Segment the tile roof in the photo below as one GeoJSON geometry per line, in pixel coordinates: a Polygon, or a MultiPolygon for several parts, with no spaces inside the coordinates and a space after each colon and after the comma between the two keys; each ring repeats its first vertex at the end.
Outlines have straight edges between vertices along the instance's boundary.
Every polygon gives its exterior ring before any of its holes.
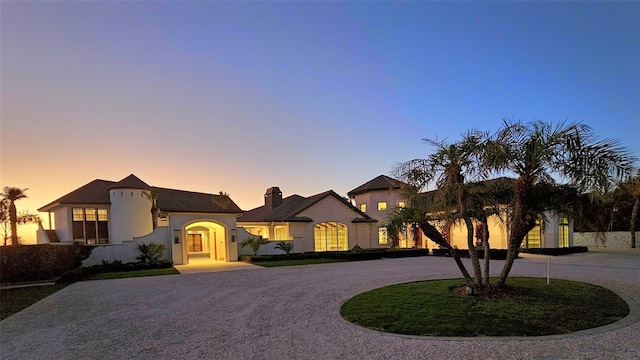
{"type": "Polygon", "coordinates": [[[139,189],[148,190],[152,188],[150,186],[140,179],[133,174],[130,175],[109,187],[111,189],[139,189]]]}
{"type": "Polygon", "coordinates": [[[164,188],[151,187],[136,177],[133,174],[119,182],[97,179],[71,192],[48,204],[38,209],[38,211],[49,211],[60,205],[81,205],[85,204],[98,205],[110,205],[110,200],[109,189],[122,188],[149,189],[155,188],[159,190],[157,202],[158,206],[162,212],[176,212],[231,213],[238,214],[244,212],[230,199],[225,209],[221,206],[220,195],[164,188]],[[144,184],[147,188],[141,188],[144,184]]]}
{"type": "Polygon", "coordinates": [[[311,207],[322,200],[332,195],[350,209],[356,213],[356,216],[352,222],[377,222],[377,220],[373,219],[359,210],[342,197],[332,190],[330,190],[306,198],[299,195],[294,195],[284,198],[281,205],[270,211],[264,205],[248,211],[239,217],[237,222],[311,222],[314,220],[305,216],[298,216],[298,214],[311,207]]]}
{"type": "Polygon", "coordinates": [[[385,175],[381,175],[365,183],[350,191],[348,195],[351,199],[356,195],[364,193],[375,190],[382,190],[399,189],[406,184],[403,182],[392,178],[385,175]]]}
{"type": "Polygon", "coordinates": [[[102,204],[106,205],[110,204],[109,191],[109,187],[115,183],[112,181],[96,179],[81,187],[38,209],[38,211],[47,211],[59,204],[95,204],[99,205],[102,204]]]}
{"type": "Polygon", "coordinates": [[[154,188],[159,190],[157,204],[162,212],[185,212],[208,213],[234,213],[238,214],[244,212],[230,198],[226,208],[220,204],[221,195],[186,191],[166,188],[154,188]]]}

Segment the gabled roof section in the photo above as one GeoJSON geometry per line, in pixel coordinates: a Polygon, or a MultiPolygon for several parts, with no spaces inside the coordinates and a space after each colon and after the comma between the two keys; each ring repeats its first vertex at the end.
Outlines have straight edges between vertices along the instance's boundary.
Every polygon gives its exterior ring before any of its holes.
{"type": "MultiPolygon", "coordinates": [[[[181,212],[204,213],[224,213],[239,214],[243,212],[230,198],[226,201],[223,196],[219,195],[164,188],[152,187],[159,191],[157,202],[158,206],[162,212],[181,212]]],[[[81,187],[38,209],[38,211],[50,211],[60,205],[81,205],[85,204],[98,205],[111,205],[109,190],[120,188],[151,190],[152,188],[133,174],[118,182],[97,179],[81,187]]]]}
{"type": "Polygon", "coordinates": [[[85,185],[65,195],[42,207],[37,210],[42,212],[51,210],[58,205],[71,204],[102,204],[106,205],[110,204],[109,189],[115,182],[112,181],[96,179],[85,185]]]}
{"type": "Polygon", "coordinates": [[[377,222],[377,220],[371,218],[355,207],[345,199],[332,190],[330,190],[306,198],[299,195],[294,195],[284,198],[281,205],[270,211],[264,205],[248,211],[238,218],[237,222],[311,222],[314,220],[305,216],[297,216],[302,212],[328,197],[333,196],[357,214],[353,222],[377,222]]]}
{"type": "Polygon", "coordinates": [[[156,187],[158,194],[157,204],[159,209],[163,212],[184,212],[207,213],[229,213],[238,214],[243,212],[229,197],[227,204],[223,196],[205,193],[194,192],[156,187]]]}
{"type": "Polygon", "coordinates": [[[378,190],[390,190],[399,189],[406,184],[399,180],[389,177],[385,175],[381,175],[365,183],[350,191],[348,195],[351,199],[357,195],[371,191],[378,190]]]}
{"type": "Polygon", "coordinates": [[[109,187],[112,189],[137,189],[150,190],[152,187],[137,177],[133,174],[130,175],[109,187]]]}

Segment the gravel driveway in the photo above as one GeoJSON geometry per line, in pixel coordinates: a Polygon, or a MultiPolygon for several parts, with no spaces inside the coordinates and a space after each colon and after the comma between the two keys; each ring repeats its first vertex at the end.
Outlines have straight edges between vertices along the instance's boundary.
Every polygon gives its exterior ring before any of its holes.
{"type": "MultiPolygon", "coordinates": [[[[635,318],[630,324],[575,335],[535,338],[452,339],[404,337],[363,329],[343,320],[339,314],[340,305],[355,294],[385,285],[416,280],[459,277],[453,259],[429,256],[425,257],[314,265],[83,282],[74,284],[23,311],[0,322],[0,354],[3,359],[349,359],[469,359],[473,358],[512,359],[640,359],[640,321],[635,318]]],[[[584,281],[607,287],[623,295],[633,303],[635,312],[640,301],[640,252],[602,251],[550,258],[552,277],[584,281]]],[[[516,261],[511,275],[546,276],[547,256],[528,256],[516,261]]],[[[498,272],[503,262],[493,261],[493,269],[498,272]]]]}

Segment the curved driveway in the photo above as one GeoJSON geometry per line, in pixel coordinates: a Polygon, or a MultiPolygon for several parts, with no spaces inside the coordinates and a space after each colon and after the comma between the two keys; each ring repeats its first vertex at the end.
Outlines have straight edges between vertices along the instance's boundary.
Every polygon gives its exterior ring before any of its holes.
{"type": "MultiPolygon", "coordinates": [[[[512,359],[640,359],[640,324],[637,320],[626,326],[577,335],[537,338],[469,340],[403,337],[362,329],[343,320],[339,314],[341,304],[355,294],[385,285],[416,280],[458,277],[457,269],[450,258],[429,257],[383,260],[152,277],[80,282],[66,288],[23,311],[0,322],[0,354],[3,359],[316,359],[469,359],[473,358],[512,359]]],[[[637,305],[640,300],[640,252],[619,252],[607,251],[551,258],[551,277],[585,281],[604,286],[624,295],[637,305]]],[[[512,275],[546,276],[547,256],[529,256],[516,261],[512,275]]],[[[493,267],[497,272],[503,262],[493,261],[493,267]]]]}

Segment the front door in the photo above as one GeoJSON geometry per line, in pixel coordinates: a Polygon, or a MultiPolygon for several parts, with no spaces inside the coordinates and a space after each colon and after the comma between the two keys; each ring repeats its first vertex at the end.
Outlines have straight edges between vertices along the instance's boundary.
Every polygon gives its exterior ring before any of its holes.
{"type": "Polygon", "coordinates": [[[187,234],[187,239],[188,251],[189,253],[196,252],[202,252],[202,234],[187,234]]]}

